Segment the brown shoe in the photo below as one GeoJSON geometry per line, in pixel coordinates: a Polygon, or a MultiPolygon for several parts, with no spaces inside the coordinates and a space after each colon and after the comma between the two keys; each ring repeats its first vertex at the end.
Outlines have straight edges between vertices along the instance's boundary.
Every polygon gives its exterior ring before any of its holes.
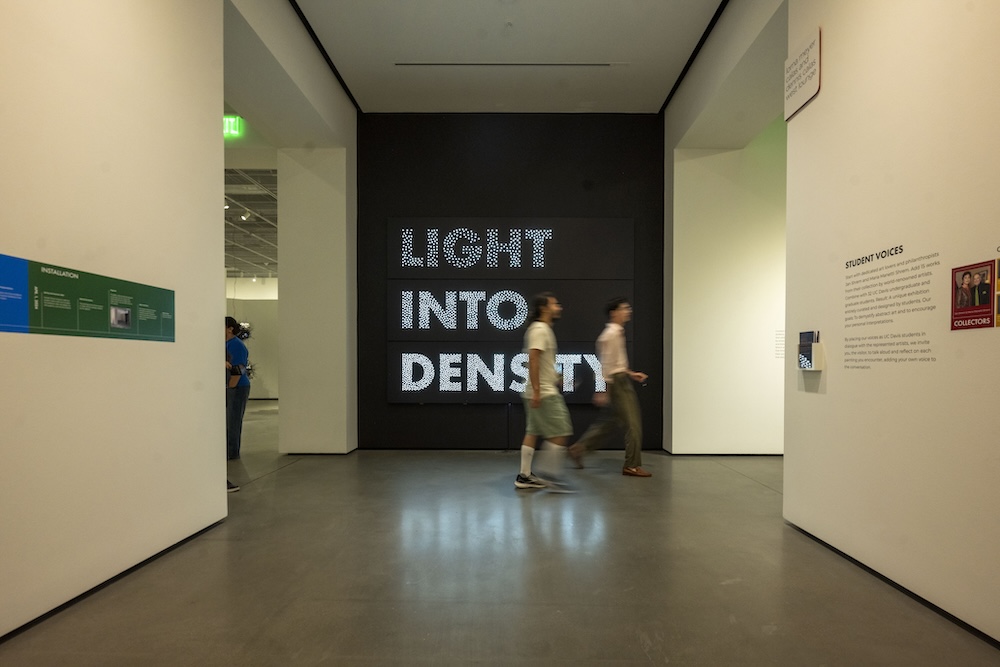
{"type": "Polygon", "coordinates": [[[583,447],[577,443],[568,447],[567,451],[570,458],[578,469],[584,469],[583,458],[583,447]]]}
{"type": "Polygon", "coordinates": [[[626,476],[647,477],[651,477],[652,474],[640,467],[625,467],[621,473],[626,476]]]}

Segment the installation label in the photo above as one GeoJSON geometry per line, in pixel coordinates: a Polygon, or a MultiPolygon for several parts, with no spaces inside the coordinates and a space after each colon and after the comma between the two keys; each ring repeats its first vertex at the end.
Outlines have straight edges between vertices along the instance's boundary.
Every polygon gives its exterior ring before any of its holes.
{"type": "Polygon", "coordinates": [[[66,335],[175,342],[174,291],[0,254],[0,332],[66,335]]]}

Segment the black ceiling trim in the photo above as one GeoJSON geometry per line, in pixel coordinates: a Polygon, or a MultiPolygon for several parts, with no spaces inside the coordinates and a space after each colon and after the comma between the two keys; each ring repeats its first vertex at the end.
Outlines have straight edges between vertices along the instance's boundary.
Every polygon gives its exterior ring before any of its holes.
{"type": "Polygon", "coordinates": [[[628,63],[592,62],[395,62],[395,66],[453,67],[608,67],[619,66],[628,63]]]}
{"type": "Polygon", "coordinates": [[[297,15],[310,36],[312,40],[338,81],[358,112],[363,114],[363,112],[338,70],[301,9],[295,0],[287,0],[297,15]]]}
{"type": "Polygon", "coordinates": [[[672,99],[709,36],[720,18],[729,1],[730,0],[721,0],[721,1],[713,17],[706,28],[673,86],[660,109],[659,113],[663,114],[667,106],[672,99]]]}

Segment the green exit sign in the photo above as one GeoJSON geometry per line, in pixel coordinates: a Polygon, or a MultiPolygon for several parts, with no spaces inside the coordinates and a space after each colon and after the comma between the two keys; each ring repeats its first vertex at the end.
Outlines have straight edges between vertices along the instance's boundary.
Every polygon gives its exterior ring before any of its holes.
{"type": "Polygon", "coordinates": [[[242,117],[235,115],[224,115],[223,120],[223,133],[225,138],[232,138],[242,136],[244,131],[244,125],[242,117]]]}

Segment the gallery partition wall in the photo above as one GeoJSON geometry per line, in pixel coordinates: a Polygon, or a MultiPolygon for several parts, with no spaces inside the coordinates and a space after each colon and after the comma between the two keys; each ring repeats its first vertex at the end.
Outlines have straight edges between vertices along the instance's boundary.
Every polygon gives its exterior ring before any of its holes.
{"type": "Polygon", "coordinates": [[[589,400],[601,383],[593,345],[605,322],[604,302],[618,294],[632,300],[636,316],[628,328],[632,366],[650,372],[651,380],[639,390],[644,420],[644,447],[662,447],[663,347],[663,121],[657,115],[440,115],[366,114],[359,118],[358,330],[359,346],[359,445],[364,448],[506,449],[519,446],[525,424],[519,394],[526,376],[520,343],[533,294],[554,291],[564,306],[564,317],[556,324],[565,393],[578,434],[597,416],[589,400]]]}
{"type": "MultiPolygon", "coordinates": [[[[53,3],[4,3],[0,48],[5,57],[0,129],[6,162],[1,186],[6,212],[0,224],[0,254],[33,262],[50,281],[38,306],[53,311],[64,333],[4,329],[0,335],[3,470],[0,483],[0,637],[226,517],[225,460],[219,447],[225,435],[219,372],[224,293],[219,270],[224,238],[218,220],[223,167],[220,132],[223,12],[220,3],[180,0],[169,3],[87,2],[53,3]],[[167,183],[184,197],[172,197],[169,206],[149,206],[150,183],[167,183]],[[72,132],[53,132],[66,127],[67,101],[72,100],[72,132]],[[52,179],[61,183],[54,197],[52,179]]],[[[7,306],[28,301],[13,298],[9,273],[1,278],[7,306]]]]}
{"type": "MultiPolygon", "coordinates": [[[[1000,260],[992,182],[998,166],[995,121],[1000,99],[996,88],[981,85],[1000,47],[989,35],[1000,20],[1000,4],[935,1],[908,4],[857,0],[762,0],[730,3],[665,114],[668,146],[697,126],[696,115],[733,79],[756,46],[780,44],[779,66],[765,71],[797,73],[792,64],[805,54],[818,53],[814,71],[822,81],[809,100],[785,108],[785,307],[783,516],[789,522],[993,638],[1000,638],[996,558],[1000,545],[998,457],[992,407],[999,401],[996,269],[1000,260]]],[[[677,211],[693,193],[667,193],[677,211]]],[[[797,81],[792,77],[778,89],[793,91],[797,81]]]]}

